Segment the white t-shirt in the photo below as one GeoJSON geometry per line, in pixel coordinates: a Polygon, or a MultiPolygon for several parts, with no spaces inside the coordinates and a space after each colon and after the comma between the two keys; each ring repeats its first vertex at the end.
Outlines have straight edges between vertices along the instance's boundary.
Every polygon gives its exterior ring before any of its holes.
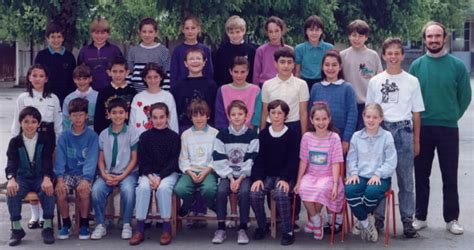
{"type": "Polygon", "coordinates": [[[380,104],[384,112],[384,120],[390,122],[395,122],[412,119],[412,112],[421,112],[425,110],[420,87],[418,79],[412,75],[404,71],[396,75],[391,75],[384,71],[370,79],[367,94],[366,103],[376,103],[380,104]]]}

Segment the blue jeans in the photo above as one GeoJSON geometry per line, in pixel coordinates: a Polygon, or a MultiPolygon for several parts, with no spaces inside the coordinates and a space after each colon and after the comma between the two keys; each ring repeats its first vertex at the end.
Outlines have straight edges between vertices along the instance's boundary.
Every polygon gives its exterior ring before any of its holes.
{"type": "Polygon", "coordinates": [[[28,192],[36,192],[38,195],[42,206],[44,219],[52,219],[54,216],[54,211],[56,199],[54,195],[49,196],[44,193],[41,188],[41,185],[43,181],[43,177],[30,178],[26,178],[22,176],[16,176],[16,181],[19,187],[19,188],[15,196],[7,196],[7,204],[10,215],[10,221],[17,221],[21,220],[22,199],[26,196],[28,192]]]}
{"type": "MultiPolygon", "coordinates": [[[[397,163],[396,170],[398,189],[399,209],[402,222],[412,222],[415,211],[414,168],[414,159],[413,130],[410,121],[402,121],[400,122],[384,122],[384,126],[388,131],[392,133],[397,153],[397,163]]],[[[377,219],[384,220],[385,210],[385,199],[383,199],[376,210],[376,215],[377,219]]]]}
{"type": "MultiPolygon", "coordinates": [[[[249,176],[241,182],[238,192],[239,217],[241,224],[247,224],[249,220],[250,202],[249,194],[250,192],[251,182],[249,176]]],[[[219,183],[217,193],[216,207],[217,209],[217,219],[221,221],[225,220],[227,212],[227,207],[228,197],[231,192],[229,179],[225,178],[221,178],[219,183]]]]}
{"type": "MultiPolygon", "coordinates": [[[[160,216],[164,219],[170,219],[171,217],[172,197],[175,184],[178,178],[178,174],[174,171],[172,174],[162,179],[155,193],[158,206],[160,212],[160,216]]],[[[136,220],[145,220],[146,218],[150,202],[151,194],[152,190],[147,176],[143,175],[139,177],[138,185],[136,189],[136,220]]]]}
{"type": "MultiPolygon", "coordinates": [[[[137,185],[137,171],[131,173],[117,185],[120,189],[120,196],[121,206],[123,210],[123,223],[130,223],[133,214],[133,210],[135,202],[135,188],[137,185]]],[[[105,215],[104,213],[107,201],[107,197],[112,193],[115,186],[111,186],[107,185],[105,181],[99,176],[92,186],[92,202],[93,208],[95,212],[96,220],[97,224],[105,224],[105,215]]]]}
{"type": "Polygon", "coordinates": [[[391,178],[384,179],[380,179],[382,185],[366,185],[370,178],[359,177],[360,181],[358,184],[347,184],[345,187],[345,191],[346,199],[352,211],[356,217],[359,221],[367,219],[368,214],[373,212],[376,208],[378,204],[385,196],[385,192],[390,188],[391,182],[391,178]]]}

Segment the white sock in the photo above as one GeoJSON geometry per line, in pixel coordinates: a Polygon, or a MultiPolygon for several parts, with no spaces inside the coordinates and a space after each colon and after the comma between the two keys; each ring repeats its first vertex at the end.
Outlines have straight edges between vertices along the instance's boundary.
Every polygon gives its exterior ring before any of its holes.
{"type": "Polygon", "coordinates": [[[337,215],[336,213],[336,223],[341,225],[342,223],[343,218],[342,213],[338,213],[337,215]]]}
{"type": "Polygon", "coordinates": [[[363,220],[358,222],[361,224],[362,228],[367,228],[369,224],[369,220],[367,219],[363,220]]]}
{"type": "Polygon", "coordinates": [[[321,221],[320,214],[319,213],[315,214],[315,215],[311,217],[311,220],[313,224],[313,226],[319,226],[321,222],[320,223],[320,219],[321,221]]]}
{"type": "MultiPolygon", "coordinates": [[[[44,222],[43,214],[43,210],[41,206],[39,206],[39,221],[43,221],[44,222]]],[[[40,205],[39,203],[38,205],[40,205]]]]}
{"type": "Polygon", "coordinates": [[[39,203],[35,205],[31,204],[30,203],[31,213],[31,217],[30,221],[38,221],[40,216],[39,213],[40,205],[39,203]]]}

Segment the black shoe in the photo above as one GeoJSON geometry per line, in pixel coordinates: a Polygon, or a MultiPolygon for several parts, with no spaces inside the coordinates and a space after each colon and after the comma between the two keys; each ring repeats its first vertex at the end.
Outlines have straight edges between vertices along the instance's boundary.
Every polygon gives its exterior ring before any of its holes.
{"type": "Polygon", "coordinates": [[[162,229],[163,225],[163,222],[157,221],[155,225],[156,228],[158,229],[162,229]]]}
{"type": "Polygon", "coordinates": [[[293,232],[300,232],[301,230],[301,229],[297,223],[295,222],[293,226],[293,232]]]}
{"type": "Polygon", "coordinates": [[[181,207],[178,212],[178,216],[181,217],[185,217],[189,214],[190,210],[190,208],[189,207],[181,206],[181,207]]]}
{"type": "Polygon", "coordinates": [[[375,222],[374,224],[378,232],[383,232],[384,228],[384,218],[375,217],[375,222]]]}
{"type": "Polygon", "coordinates": [[[403,224],[403,232],[406,238],[417,238],[419,236],[417,232],[414,228],[412,224],[412,221],[404,221],[403,224]]]}
{"type": "Polygon", "coordinates": [[[15,246],[20,244],[21,243],[21,239],[25,236],[25,231],[22,229],[16,230],[12,229],[11,232],[11,234],[9,242],[9,246],[15,246]]]}
{"type": "Polygon", "coordinates": [[[43,221],[39,221],[39,228],[43,229],[44,225],[44,219],[43,221]]]}
{"type": "Polygon", "coordinates": [[[39,221],[30,221],[28,224],[28,228],[31,229],[35,229],[40,228],[40,224],[39,221]]]}
{"type": "MultiPolygon", "coordinates": [[[[328,223],[326,223],[323,228],[324,229],[324,233],[326,234],[330,234],[331,233],[332,225],[328,223]]],[[[334,235],[335,234],[337,234],[342,231],[342,225],[338,223],[335,223],[334,235]]]]}
{"type": "Polygon", "coordinates": [[[290,234],[286,233],[284,234],[282,234],[282,236],[280,244],[283,245],[290,245],[294,243],[295,242],[295,238],[294,234],[290,234]]]}
{"type": "Polygon", "coordinates": [[[264,239],[266,235],[269,231],[269,228],[267,227],[263,228],[259,228],[259,227],[255,229],[253,236],[253,240],[260,240],[264,239]]]}
{"type": "Polygon", "coordinates": [[[42,231],[41,236],[42,234],[43,242],[46,244],[53,244],[55,242],[54,233],[53,229],[51,228],[44,228],[42,231]]]}

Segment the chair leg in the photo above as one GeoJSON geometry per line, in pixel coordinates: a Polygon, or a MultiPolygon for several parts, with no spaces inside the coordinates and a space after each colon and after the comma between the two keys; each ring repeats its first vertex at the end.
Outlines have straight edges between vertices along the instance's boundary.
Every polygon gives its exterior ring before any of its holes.
{"type": "Polygon", "coordinates": [[[385,221],[386,219],[385,232],[384,243],[386,247],[388,246],[389,236],[390,221],[389,217],[390,213],[390,205],[391,199],[390,194],[388,191],[386,194],[386,216],[385,221]]]}
{"type": "Polygon", "coordinates": [[[175,193],[173,193],[172,198],[172,208],[171,223],[172,235],[173,239],[176,235],[177,231],[177,197],[175,193]]]}
{"type": "Polygon", "coordinates": [[[271,193],[271,200],[270,202],[271,206],[270,211],[271,209],[271,222],[270,220],[271,237],[274,239],[276,239],[276,225],[277,227],[276,218],[276,213],[277,215],[276,208],[276,204],[274,200],[273,190],[271,193]]]}
{"type": "Polygon", "coordinates": [[[392,207],[393,223],[393,236],[395,239],[396,235],[396,219],[395,202],[395,195],[393,190],[391,190],[392,202],[392,207]]]}

